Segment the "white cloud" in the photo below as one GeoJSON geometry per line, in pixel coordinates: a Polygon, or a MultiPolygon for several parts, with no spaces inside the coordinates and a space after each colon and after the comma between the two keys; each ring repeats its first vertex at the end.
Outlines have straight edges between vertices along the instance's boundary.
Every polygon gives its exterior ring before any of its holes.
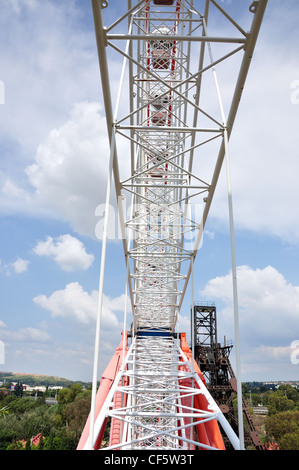
{"type": "MultiPolygon", "coordinates": [[[[1,189],[3,196],[1,203],[2,211],[26,213],[33,215],[39,214],[62,219],[71,225],[74,231],[82,235],[95,238],[101,235],[98,230],[99,218],[103,213],[97,213],[97,209],[105,202],[109,156],[109,147],[107,135],[106,119],[103,115],[102,107],[98,102],[83,102],[74,104],[68,120],[61,126],[52,130],[45,141],[39,145],[36,153],[35,162],[25,168],[25,173],[28,179],[26,189],[22,188],[18,183],[0,174],[2,182],[1,189]]],[[[128,173],[128,153],[124,143],[120,143],[119,148],[121,174],[128,173]]],[[[114,191],[112,197],[112,204],[114,200],[114,191]]],[[[112,225],[116,223],[114,218],[112,225]]]]}
{"type": "Polygon", "coordinates": [[[12,265],[14,269],[15,273],[20,274],[25,272],[28,270],[28,266],[30,262],[27,260],[21,259],[23,258],[18,258],[12,265]]]}
{"type": "MultiPolygon", "coordinates": [[[[1,60],[3,74],[0,78],[6,86],[6,104],[0,108],[0,119],[2,123],[0,141],[7,148],[0,163],[0,208],[3,213],[63,218],[77,233],[95,237],[95,227],[98,219],[95,215],[96,207],[105,201],[109,150],[106,121],[101,106],[98,102],[101,89],[97,56],[93,28],[89,28],[90,8],[73,0],[66,2],[18,0],[6,0],[3,14],[0,19],[0,27],[5,38],[1,60]]],[[[118,82],[119,63],[113,69],[111,81],[112,90],[118,82]]],[[[123,157],[127,167],[127,153],[123,157]]]]}
{"type": "MultiPolygon", "coordinates": [[[[94,234],[95,218],[87,228],[85,222],[100,202],[102,183],[101,176],[102,170],[101,161],[103,145],[96,146],[91,150],[98,134],[101,134],[101,120],[97,120],[91,112],[91,121],[85,120],[86,126],[91,130],[82,133],[74,124],[73,130],[75,134],[69,133],[71,152],[76,152],[76,143],[80,142],[85,149],[80,148],[81,167],[82,179],[76,190],[70,181],[64,191],[61,186],[65,177],[76,185],[78,177],[71,167],[78,168],[74,160],[70,162],[69,154],[65,156],[70,170],[67,175],[60,173],[55,182],[49,173],[42,178],[42,173],[50,170],[46,163],[40,163],[38,155],[36,165],[42,167],[39,172],[35,172],[35,183],[34,187],[23,169],[33,163],[36,150],[43,141],[40,152],[45,151],[44,159],[48,158],[57,163],[56,157],[47,147],[59,132],[67,118],[67,114],[76,102],[97,100],[100,88],[98,64],[93,31],[84,20],[91,13],[88,7],[73,0],[66,2],[26,0],[3,0],[1,7],[0,28],[3,34],[1,62],[1,81],[5,86],[5,106],[0,107],[0,119],[2,123],[0,137],[0,145],[4,147],[0,164],[0,210],[6,214],[23,214],[65,217],[77,226],[80,220],[86,232],[94,234]],[[94,188],[89,187],[87,182],[90,175],[94,176],[89,183],[94,185],[95,173],[98,177],[98,191],[94,195],[94,188]],[[90,168],[91,162],[89,158],[91,153],[98,158],[98,169],[90,168]],[[86,201],[88,191],[93,205],[86,216],[86,201]],[[82,184],[86,186],[84,190],[85,201],[82,201],[80,191],[82,184]],[[50,184],[49,191],[39,185],[44,182],[50,184]],[[60,211],[57,200],[59,196],[63,197],[60,211]]],[[[61,136],[59,141],[63,148],[66,139],[61,136]]],[[[54,149],[59,153],[59,142],[54,149]]],[[[76,119],[72,114],[70,121],[76,119]]],[[[62,164],[62,171],[66,169],[62,164]]]]}
{"type": "Polygon", "coordinates": [[[102,106],[98,103],[92,102],[82,102],[74,105],[68,120],[60,127],[51,131],[45,141],[38,146],[34,163],[30,164],[25,168],[26,184],[15,181],[0,171],[0,190],[2,194],[1,205],[2,211],[8,213],[27,213],[35,216],[40,214],[49,217],[59,218],[69,223],[77,233],[95,238],[98,219],[95,213],[98,206],[105,201],[106,193],[106,184],[109,154],[109,148],[106,131],[106,121],[102,114],[102,106]]]}
{"type": "MultiPolygon", "coordinates": [[[[3,330],[0,330],[0,336],[2,340],[6,342],[10,342],[14,341],[18,343],[24,342],[41,343],[46,343],[50,340],[50,336],[44,329],[32,327],[25,327],[15,331],[7,329],[3,330]]],[[[4,327],[0,325],[1,329],[4,327]]]]}
{"type": "MultiPolygon", "coordinates": [[[[93,28],[87,31],[83,16],[86,10],[74,1],[62,2],[50,0],[3,0],[0,28],[3,33],[1,80],[5,86],[5,106],[0,107],[1,137],[4,143],[0,172],[1,210],[7,213],[47,214],[62,217],[80,234],[94,236],[96,221],[94,210],[105,198],[108,151],[106,123],[101,105],[96,103],[100,89],[98,66],[93,28]],[[67,110],[72,110],[70,116],[66,119],[67,110]],[[26,166],[25,180],[22,172],[26,166]]],[[[297,149],[299,144],[297,128],[299,105],[291,102],[292,83],[299,79],[297,40],[297,15],[288,13],[297,11],[298,3],[293,0],[287,5],[279,0],[271,0],[261,34],[232,137],[231,148],[235,220],[238,227],[260,233],[273,234],[287,241],[298,243],[299,221],[294,202],[299,198],[297,149]]],[[[279,272],[270,267],[259,270],[243,267],[239,271],[239,291],[242,334],[246,341],[256,342],[250,353],[256,357],[277,358],[279,352],[286,357],[287,343],[297,331],[295,313],[298,306],[298,287],[288,284],[279,272]]],[[[97,292],[88,293],[76,282],[48,296],[35,296],[35,302],[55,316],[73,318],[88,325],[96,316],[97,292]]],[[[225,305],[219,313],[224,333],[232,330],[231,279],[228,275],[210,281],[205,290],[209,297],[213,296],[225,305]]],[[[75,260],[70,253],[62,253],[56,239],[44,245],[45,253],[66,269],[73,269],[75,260]]],[[[224,182],[219,183],[210,214],[222,222],[227,213],[227,201],[224,182]]],[[[114,325],[119,324],[114,312],[122,305],[121,298],[109,299],[104,297],[104,323],[114,325]]],[[[27,261],[21,260],[3,267],[7,273],[25,271],[27,261]]],[[[86,266],[91,259],[82,246],[78,246],[77,266],[86,266]]],[[[119,156],[122,176],[128,160],[128,153],[120,151],[119,156]]],[[[113,91],[119,76],[117,64],[113,64],[111,76],[113,91]]],[[[23,336],[35,336],[29,329],[23,336]]],[[[183,317],[182,326],[187,325],[183,317]]]]}
{"type": "Polygon", "coordinates": [[[57,290],[48,297],[44,295],[39,295],[33,299],[36,304],[49,311],[53,317],[67,317],[74,318],[82,323],[87,323],[95,319],[96,313],[96,297],[95,293],[89,294],[83,290],[82,286],[78,282],[74,282],[67,285],[64,290],[57,290]]]}
{"type": "Polygon", "coordinates": [[[58,129],[53,130],[46,141],[38,147],[35,163],[29,166],[26,170],[29,180],[35,191],[34,198],[40,206],[49,208],[72,224],[73,229],[82,234],[95,236],[95,227],[96,223],[95,212],[97,205],[105,199],[107,166],[108,158],[107,154],[108,148],[105,119],[100,115],[101,107],[98,103],[88,103],[84,102],[75,105],[71,113],[70,120],[58,129]]]}
{"type": "MultiPolygon", "coordinates": [[[[297,182],[298,166],[298,151],[299,141],[297,129],[299,105],[292,104],[292,82],[299,77],[297,51],[292,44],[283,40],[268,42],[268,27],[267,23],[262,28],[261,36],[258,42],[257,52],[254,58],[231,137],[230,150],[233,197],[236,227],[263,234],[272,235],[291,243],[299,243],[299,218],[293,202],[299,198],[299,187],[297,182]]],[[[225,166],[212,204],[211,215],[222,222],[228,219],[225,166]]]]}
{"type": "Polygon", "coordinates": [[[9,276],[13,273],[18,274],[22,274],[28,270],[28,267],[30,263],[30,261],[22,259],[23,258],[18,257],[15,262],[9,264],[3,263],[1,259],[0,260],[0,271],[2,271],[8,276],[9,276]]]}
{"type": "MultiPolygon", "coordinates": [[[[240,266],[237,271],[241,350],[241,360],[244,378],[257,379],[287,379],[294,376],[295,369],[291,361],[291,346],[294,341],[299,339],[298,332],[299,286],[290,284],[279,271],[271,266],[260,269],[253,269],[248,266],[240,266]]],[[[223,342],[224,336],[235,344],[234,319],[234,312],[232,294],[232,277],[229,273],[210,280],[201,293],[202,298],[215,301],[217,308],[218,341],[223,342]]]]}
{"type": "MultiPolygon", "coordinates": [[[[292,341],[297,329],[297,323],[298,319],[297,314],[299,307],[299,286],[294,286],[286,281],[283,275],[270,265],[262,269],[253,269],[248,266],[240,266],[237,271],[238,291],[238,297],[240,312],[240,325],[244,339],[252,344],[265,344],[275,346],[281,345],[281,342],[292,341]]],[[[232,281],[231,272],[226,275],[217,277],[209,281],[201,293],[205,298],[219,300],[225,305],[220,314],[225,327],[232,331],[231,327],[233,319],[232,288],[232,281]]]]}
{"type": "Polygon", "coordinates": [[[289,360],[291,355],[292,349],[291,345],[285,346],[272,346],[262,345],[259,349],[259,355],[261,359],[262,357],[264,361],[265,357],[269,359],[275,360],[276,361],[280,360],[284,361],[287,357],[289,360]]]}
{"type": "MultiPolygon", "coordinates": [[[[68,12],[64,5],[44,0],[41,12],[39,3],[27,20],[35,33],[27,36],[24,31],[19,32],[14,22],[12,27],[18,32],[18,42],[22,47],[17,60],[12,61],[14,44],[11,35],[4,69],[11,72],[5,83],[9,93],[10,88],[17,92],[19,103],[24,103],[24,90],[30,89],[32,99],[23,108],[30,111],[15,125],[16,116],[7,105],[5,117],[6,133],[16,137],[24,146],[28,139],[35,139],[29,144],[31,149],[38,148],[34,164],[27,165],[26,173],[28,180],[19,184],[12,175],[2,174],[2,209],[39,213],[42,209],[64,218],[78,233],[95,237],[95,208],[105,200],[106,177],[108,165],[108,148],[106,122],[100,105],[94,101],[99,88],[97,59],[94,53],[94,38],[84,30],[76,28],[80,13],[72,1],[68,12]],[[15,81],[15,77],[30,75],[29,83],[25,82],[23,92],[15,81]],[[31,51],[35,66],[28,70],[28,61],[24,61],[25,51],[31,51]],[[70,119],[65,123],[65,112],[72,108],[70,119]],[[28,128],[29,123],[34,123],[34,132],[28,128]],[[35,19],[35,13],[40,15],[39,23],[35,19]],[[48,27],[55,23],[55,30],[48,27]],[[45,97],[44,90],[49,90],[45,97]]],[[[296,15],[291,17],[280,2],[274,2],[277,15],[271,9],[263,24],[254,58],[232,136],[231,149],[235,219],[237,227],[261,233],[273,234],[289,242],[298,243],[299,221],[292,202],[299,198],[299,189],[296,178],[298,163],[296,151],[299,143],[296,125],[299,107],[291,102],[292,91],[291,86],[299,76],[296,47],[288,42],[282,32],[282,17],[287,25],[289,35],[294,36],[297,30],[296,15]],[[272,40],[273,21],[283,40],[272,40]]],[[[226,183],[223,177],[219,183],[211,209],[211,215],[222,222],[227,219],[226,183]]],[[[219,78],[225,99],[232,67],[228,66],[223,84],[221,72],[219,78]]],[[[127,167],[127,152],[119,151],[121,176],[127,167]]],[[[112,63],[111,81],[113,91],[117,80],[117,65],[112,63]]],[[[201,176],[205,162],[198,158],[199,170],[197,174],[201,176]]]]}
{"type": "Polygon", "coordinates": [[[30,202],[30,195],[23,189],[17,186],[14,182],[9,179],[4,182],[2,188],[3,197],[4,195],[8,200],[10,199],[21,200],[26,203],[30,202]]]}
{"type": "Polygon", "coordinates": [[[25,153],[34,151],[39,143],[56,124],[63,121],[65,114],[74,102],[86,99],[94,99],[98,91],[98,66],[92,31],[87,31],[84,23],[85,15],[85,6],[79,8],[76,0],[71,0],[66,3],[49,0],[5,0],[0,21],[0,26],[3,33],[5,44],[1,58],[2,65],[1,78],[6,86],[6,105],[1,111],[4,117],[1,130],[8,136],[21,143],[22,149],[25,153]]]}
{"type": "MultiPolygon", "coordinates": [[[[77,282],[71,282],[62,290],[58,290],[54,292],[48,297],[44,295],[40,295],[34,298],[33,301],[42,308],[49,311],[53,317],[58,317],[70,319],[74,319],[80,323],[87,324],[95,322],[98,308],[98,292],[93,290],[90,294],[84,290],[82,286],[77,282]]],[[[124,295],[114,299],[104,296],[103,300],[102,323],[104,328],[120,328],[120,324],[114,311],[119,311],[124,309],[124,295]]]]}
{"type": "Polygon", "coordinates": [[[25,341],[39,342],[43,343],[48,341],[50,338],[49,334],[47,332],[37,328],[31,327],[27,327],[25,328],[21,328],[18,333],[20,337],[20,340],[25,341]]]}
{"type": "Polygon", "coordinates": [[[15,13],[19,15],[24,7],[26,8],[34,9],[37,5],[37,0],[4,0],[5,3],[11,6],[14,12],[15,13]]]}
{"type": "Polygon", "coordinates": [[[87,270],[92,264],[94,260],[94,256],[87,253],[83,243],[79,240],[69,234],[65,234],[54,239],[49,236],[45,242],[39,241],[33,251],[39,256],[43,256],[52,257],[61,268],[66,271],[73,271],[79,269],[87,270]]]}
{"type": "MultiPolygon", "coordinates": [[[[288,322],[296,321],[299,304],[299,286],[294,286],[288,283],[281,273],[271,266],[268,266],[262,269],[253,269],[248,266],[239,266],[237,270],[238,288],[239,306],[247,313],[247,318],[264,321],[265,328],[269,331],[273,331],[273,319],[279,322],[280,326],[288,322]]],[[[226,275],[214,278],[209,281],[201,293],[201,294],[207,298],[221,299],[227,306],[231,307],[232,301],[232,281],[231,272],[226,275]]],[[[282,331],[280,327],[276,334],[281,335],[282,331]]],[[[290,322],[285,330],[290,332],[290,322]]],[[[278,325],[275,323],[274,328],[278,325]]]]}

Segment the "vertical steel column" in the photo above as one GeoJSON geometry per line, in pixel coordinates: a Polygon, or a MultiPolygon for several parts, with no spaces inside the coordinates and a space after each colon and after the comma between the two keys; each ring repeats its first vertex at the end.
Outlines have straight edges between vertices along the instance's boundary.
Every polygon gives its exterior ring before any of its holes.
{"type": "MultiPolygon", "coordinates": [[[[215,67],[212,68],[217,95],[224,128],[223,138],[225,153],[226,169],[227,187],[230,231],[232,270],[233,299],[234,313],[235,347],[236,345],[236,366],[237,388],[238,418],[238,424],[240,444],[240,450],[244,450],[244,433],[243,412],[242,393],[241,370],[240,336],[239,319],[238,293],[237,280],[236,257],[234,223],[232,189],[230,164],[229,147],[229,143],[226,119],[219,85],[215,67]]],[[[211,65],[214,61],[210,42],[208,45],[211,65]]],[[[204,23],[205,33],[207,33],[205,24],[204,23]]]]}
{"type": "Polygon", "coordinates": [[[98,301],[97,316],[96,327],[93,371],[92,388],[91,413],[90,428],[90,442],[92,446],[94,442],[94,428],[95,414],[96,398],[98,375],[98,369],[99,355],[102,311],[104,278],[106,259],[106,254],[108,233],[109,213],[111,193],[112,171],[114,155],[115,139],[115,133],[113,132],[112,136],[109,169],[106,194],[105,215],[103,232],[102,243],[102,251],[101,258],[98,301]]]}

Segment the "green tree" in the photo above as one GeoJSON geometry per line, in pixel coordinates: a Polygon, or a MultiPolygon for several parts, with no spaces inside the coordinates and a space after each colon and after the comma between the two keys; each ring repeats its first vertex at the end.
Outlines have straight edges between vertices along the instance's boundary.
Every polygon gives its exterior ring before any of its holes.
{"type": "Polygon", "coordinates": [[[15,441],[23,438],[21,427],[21,423],[17,416],[11,413],[5,419],[1,419],[0,432],[0,450],[6,450],[7,447],[15,441]]]}
{"type": "Polygon", "coordinates": [[[31,441],[29,437],[28,436],[26,443],[25,450],[31,450],[31,441]]]}
{"type": "MultiPolygon", "coordinates": [[[[58,427],[62,427],[68,425],[68,419],[66,416],[66,411],[69,405],[73,403],[77,399],[75,398],[79,396],[83,393],[81,384],[74,384],[68,389],[64,388],[59,391],[57,399],[58,401],[58,407],[56,417],[56,423],[58,427]]],[[[88,393],[90,392],[85,392],[88,393]]]]}
{"type": "Polygon", "coordinates": [[[267,435],[269,440],[276,441],[278,445],[281,450],[299,450],[298,444],[299,440],[299,411],[288,411],[277,413],[271,416],[267,417],[265,425],[267,435]]]}
{"type": "Polygon", "coordinates": [[[13,451],[20,450],[24,450],[23,443],[22,441],[18,441],[14,442],[6,447],[6,450],[15,450],[13,451]]]}
{"type": "Polygon", "coordinates": [[[288,384],[287,384],[279,387],[279,391],[283,392],[288,399],[293,400],[296,404],[299,400],[299,392],[295,388],[288,384]]]}
{"type": "Polygon", "coordinates": [[[295,403],[294,401],[287,398],[282,390],[278,390],[278,391],[269,396],[268,405],[268,415],[272,415],[278,412],[282,412],[295,409],[295,403]]]}
{"type": "Polygon", "coordinates": [[[72,434],[78,442],[81,435],[85,425],[87,419],[89,414],[90,408],[91,397],[90,392],[85,392],[77,395],[74,402],[67,405],[65,412],[65,415],[67,423],[67,430],[68,434],[72,434]]]}
{"type": "Polygon", "coordinates": [[[57,399],[59,405],[63,405],[68,403],[71,401],[70,396],[71,398],[71,394],[70,389],[64,388],[60,390],[59,390],[58,394],[57,399]]]}
{"type": "Polygon", "coordinates": [[[18,398],[13,394],[5,397],[1,396],[0,405],[0,410],[9,408],[9,414],[0,413],[0,450],[24,450],[25,448],[22,443],[27,440],[27,449],[29,449],[29,439],[41,433],[44,438],[38,447],[30,446],[32,450],[75,450],[87,418],[89,412],[91,391],[83,391],[81,384],[74,384],[69,388],[62,389],[58,394],[59,398],[57,405],[51,406],[46,404],[43,398],[35,400],[29,397],[24,397],[18,398]]]}
{"type": "Polygon", "coordinates": [[[66,436],[65,432],[59,431],[55,436],[51,436],[51,437],[50,441],[45,443],[45,450],[76,450],[76,445],[75,440],[68,436],[66,436]]]}
{"type": "Polygon", "coordinates": [[[59,404],[62,405],[67,404],[73,402],[78,394],[82,392],[82,386],[83,385],[75,383],[77,384],[73,384],[70,388],[64,388],[59,391],[57,399],[59,404]]]}
{"type": "Polygon", "coordinates": [[[23,385],[21,381],[18,381],[15,386],[14,389],[15,396],[20,397],[24,396],[23,395],[23,385]]]}
{"type": "Polygon", "coordinates": [[[262,404],[266,406],[267,406],[267,405],[269,401],[270,396],[272,396],[274,392],[272,390],[268,390],[266,391],[261,394],[262,400],[262,404]]]}
{"type": "Polygon", "coordinates": [[[44,450],[44,440],[43,436],[42,436],[36,448],[38,450],[44,450]]]}
{"type": "Polygon", "coordinates": [[[291,450],[299,450],[299,433],[297,432],[293,432],[295,433],[288,433],[283,436],[282,437],[279,441],[279,446],[281,450],[286,450],[284,451],[291,450]]]}
{"type": "Polygon", "coordinates": [[[5,417],[9,412],[9,410],[7,406],[3,406],[5,407],[0,408],[0,418],[5,418],[5,417]]]}
{"type": "Polygon", "coordinates": [[[50,433],[45,439],[44,448],[44,450],[52,450],[54,449],[53,445],[54,446],[53,442],[54,438],[54,432],[52,429],[50,433]]]}

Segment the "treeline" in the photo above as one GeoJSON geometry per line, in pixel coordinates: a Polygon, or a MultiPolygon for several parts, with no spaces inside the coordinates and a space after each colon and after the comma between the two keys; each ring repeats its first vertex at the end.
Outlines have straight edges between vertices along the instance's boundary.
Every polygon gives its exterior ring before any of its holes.
{"type": "MultiPolygon", "coordinates": [[[[91,394],[91,389],[84,390],[81,384],[76,383],[67,388],[61,389],[57,396],[57,405],[46,405],[45,396],[34,399],[28,396],[18,397],[14,394],[6,394],[0,391],[0,450],[72,450],[76,449],[90,410],[91,394]],[[37,446],[31,445],[31,439],[41,432],[42,438],[37,446]]],[[[249,403],[255,406],[259,404],[266,405],[269,411],[264,423],[265,433],[263,439],[264,443],[276,443],[280,450],[299,450],[299,392],[289,385],[281,385],[277,391],[269,390],[263,393],[250,393],[247,386],[243,383],[243,394],[249,403]]],[[[103,441],[108,441],[108,435],[105,435],[103,441]]]]}
{"type": "MultiPolygon", "coordinates": [[[[14,373],[4,372],[0,372],[0,381],[7,383],[14,382],[22,382],[25,384],[32,386],[44,385],[45,386],[59,386],[70,387],[74,382],[68,379],[53,376],[41,375],[18,374],[14,373]]],[[[83,382],[79,382],[84,386],[89,385],[83,382]]]]}
{"type": "Polygon", "coordinates": [[[24,397],[19,398],[13,394],[7,395],[0,393],[0,450],[75,450],[77,446],[89,413],[91,397],[91,390],[83,390],[82,384],[74,384],[69,388],[64,388],[59,391],[56,405],[47,405],[43,396],[35,400],[31,397],[24,397]],[[40,433],[44,436],[36,447],[31,445],[31,439],[40,433]]]}

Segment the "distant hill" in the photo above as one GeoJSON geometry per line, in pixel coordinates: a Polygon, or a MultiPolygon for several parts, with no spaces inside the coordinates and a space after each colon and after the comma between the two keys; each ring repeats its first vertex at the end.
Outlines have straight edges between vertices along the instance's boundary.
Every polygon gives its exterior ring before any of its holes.
{"type": "MultiPolygon", "coordinates": [[[[4,381],[4,380],[13,382],[20,381],[27,384],[32,386],[36,385],[55,386],[53,385],[67,387],[72,385],[74,383],[78,383],[65,378],[58,377],[54,376],[50,376],[38,374],[23,373],[5,372],[0,372],[0,381],[4,381]]],[[[79,382],[85,385],[89,385],[82,382],[79,382]]]]}

